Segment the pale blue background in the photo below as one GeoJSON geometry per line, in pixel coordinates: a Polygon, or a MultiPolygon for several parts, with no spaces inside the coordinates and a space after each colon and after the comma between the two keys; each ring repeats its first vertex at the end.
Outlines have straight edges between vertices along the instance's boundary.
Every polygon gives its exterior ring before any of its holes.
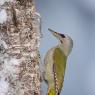
{"type": "MultiPolygon", "coordinates": [[[[48,30],[48,28],[51,28],[62,33],[65,33],[71,36],[74,42],[74,45],[73,50],[69,57],[67,66],[66,71],[64,85],[64,89],[63,87],[61,95],[95,95],[95,0],[35,0],[36,2],[37,8],[39,11],[42,17],[42,28],[43,38],[41,42],[41,46],[40,49],[42,60],[43,60],[45,54],[48,49],[57,44],[57,40],[52,36],[48,30]]],[[[43,88],[45,88],[44,86],[43,88]]]]}

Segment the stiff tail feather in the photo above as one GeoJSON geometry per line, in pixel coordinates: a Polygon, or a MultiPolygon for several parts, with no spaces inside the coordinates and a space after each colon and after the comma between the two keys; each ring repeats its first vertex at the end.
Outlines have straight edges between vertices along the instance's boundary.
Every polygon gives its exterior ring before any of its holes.
{"type": "Polygon", "coordinates": [[[53,88],[49,89],[49,90],[47,95],[60,95],[60,93],[56,93],[54,88],[53,88]]]}
{"type": "Polygon", "coordinates": [[[47,95],[56,95],[55,90],[54,88],[50,88],[47,95]]]}

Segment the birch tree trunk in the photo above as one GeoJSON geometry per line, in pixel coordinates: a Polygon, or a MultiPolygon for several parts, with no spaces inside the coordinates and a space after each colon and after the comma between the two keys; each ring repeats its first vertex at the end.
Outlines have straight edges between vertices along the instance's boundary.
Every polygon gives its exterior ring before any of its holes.
{"type": "Polygon", "coordinates": [[[34,5],[32,0],[0,0],[0,95],[40,95],[40,79],[39,64],[40,60],[39,56],[39,52],[38,47],[39,49],[41,35],[40,28],[41,23],[40,22],[40,17],[39,13],[36,12],[35,5],[34,5]],[[6,2],[7,1],[9,2],[6,2]]]}

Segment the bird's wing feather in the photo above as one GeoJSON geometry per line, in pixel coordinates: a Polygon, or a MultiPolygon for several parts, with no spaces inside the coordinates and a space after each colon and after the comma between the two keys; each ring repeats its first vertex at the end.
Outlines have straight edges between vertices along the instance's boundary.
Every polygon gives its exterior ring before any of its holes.
{"type": "Polygon", "coordinates": [[[60,91],[61,91],[64,78],[65,71],[66,65],[66,61],[67,57],[63,54],[65,53],[59,48],[56,48],[54,52],[54,57],[53,55],[54,61],[54,70],[55,68],[54,72],[56,73],[57,83],[58,81],[57,85],[58,83],[58,93],[60,93],[60,91]]]}

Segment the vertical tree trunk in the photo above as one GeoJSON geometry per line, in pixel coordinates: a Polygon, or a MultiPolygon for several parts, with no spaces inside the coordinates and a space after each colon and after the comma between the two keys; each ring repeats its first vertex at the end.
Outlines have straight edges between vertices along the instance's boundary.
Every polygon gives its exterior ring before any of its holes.
{"type": "Polygon", "coordinates": [[[38,47],[39,49],[41,35],[40,28],[40,17],[39,13],[36,12],[35,5],[34,5],[32,0],[8,0],[9,2],[5,2],[3,1],[8,1],[6,0],[1,0],[0,3],[0,95],[40,95],[40,79],[39,64],[40,60],[39,56],[39,52],[38,47]]]}

